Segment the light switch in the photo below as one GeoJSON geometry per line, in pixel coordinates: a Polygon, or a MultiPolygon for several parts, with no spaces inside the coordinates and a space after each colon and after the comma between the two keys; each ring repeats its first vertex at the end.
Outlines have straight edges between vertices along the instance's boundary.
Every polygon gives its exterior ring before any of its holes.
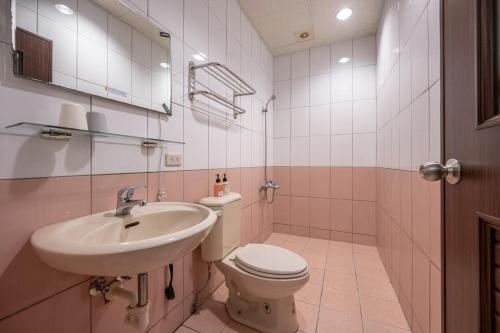
{"type": "Polygon", "coordinates": [[[178,154],[165,154],[165,165],[168,166],[172,167],[177,166],[181,166],[182,164],[182,155],[178,154]]]}

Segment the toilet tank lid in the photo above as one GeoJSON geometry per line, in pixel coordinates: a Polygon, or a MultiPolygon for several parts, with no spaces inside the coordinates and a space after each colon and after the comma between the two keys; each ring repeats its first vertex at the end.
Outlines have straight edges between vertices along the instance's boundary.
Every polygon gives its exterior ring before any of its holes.
{"type": "Polygon", "coordinates": [[[230,193],[221,197],[206,197],[199,200],[199,204],[209,207],[220,207],[241,199],[241,195],[238,193],[230,193]]]}

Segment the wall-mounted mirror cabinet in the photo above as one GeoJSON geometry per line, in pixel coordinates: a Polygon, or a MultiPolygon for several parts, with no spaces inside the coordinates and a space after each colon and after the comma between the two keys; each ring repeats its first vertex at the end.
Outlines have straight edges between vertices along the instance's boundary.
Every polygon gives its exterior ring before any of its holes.
{"type": "Polygon", "coordinates": [[[171,70],[170,35],[164,32],[140,12],[127,5],[127,0],[14,0],[12,5],[13,21],[13,41],[14,71],[16,75],[62,87],[164,113],[171,113],[171,70]]]}

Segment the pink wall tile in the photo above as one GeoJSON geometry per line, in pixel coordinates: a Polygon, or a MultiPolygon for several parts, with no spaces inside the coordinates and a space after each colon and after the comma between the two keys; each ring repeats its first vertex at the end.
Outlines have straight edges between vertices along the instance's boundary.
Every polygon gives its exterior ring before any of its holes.
{"type": "Polygon", "coordinates": [[[442,280],[441,271],[435,266],[432,263],[430,266],[430,333],[442,333],[442,285],[441,287],[442,280]]]}
{"type": "Polygon", "coordinates": [[[327,230],[330,228],[330,199],[322,198],[310,198],[310,218],[309,223],[312,228],[317,228],[327,230]]]}
{"type": "Polygon", "coordinates": [[[43,226],[53,223],[90,214],[90,177],[86,176],[79,177],[60,177],[45,179],[10,180],[0,181],[0,204],[4,215],[1,220],[2,228],[0,239],[0,248],[2,255],[0,262],[0,293],[4,299],[9,299],[9,302],[0,302],[0,318],[10,314],[56,293],[85,279],[85,277],[66,273],[52,269],[37,258],[30,244],[29,239],[33,231],[43,226]]]}
{"type": "Polygon", "coordinates": [[[353,205],[351,200],[347,200],[331,199],[330,207],[331,209],[331,214],[330,229],[332,230],[346,232],[352,232],[353,228],[353,219],[352,215],[353,211],[353,205]]]}
{"type": "Polygon", "coordinates": [[[328,240],[330,239],[330,232],[329,230],[313,228],[311,227],[309,231],[310,233],[310,237],[312,238],[328,240]]]}
{"type": "Polygon", "coordinates": [[[429,234],[430,212],[430,188],[429,183],[421,178],[417,173],[412,173],[412,222],[413,220],[412,229],[412,238],[424,252],[427,254],[429,250],[429,234]]]}
{"type": "MultiPolygon", "coordinates": [[[[167,201],[182,202],[184,198],[184,188],[183,171],[174,171],[172,172],[162,172],[161,174],[163,187],[162,190],[165,191],[165,198],[161,201],[167,201]]],[[[160,179],[160,173],[156,172],[147,174],[148,184],[148,202],[157,202],[158,200],[157,195],[159,187],[160,179]]]]}
{"type": "Polygon", "coordinates": [[[285,196],[277,195],[275,196],[274,205],[274,221],[275,223],[284,224],[289,224],[291,223],[290,219],[291,205],[291,197],[289,196],[285,196]]]}
{"type": "Polygon", "coordinates": [[[376,168],[359,167],[355,167],[353,170],[353,198],[356,200],[375,201],[376,195],[376,168]]]}
{"type": "Polygon", "coordinates": [[[291,196],[291,215],[290,217],[292,225],[300,226],[309,227],[309,197],[301,197],[291,196]]]}
{"type": "Polygon", "coordinates": [[[399,285],[400,259],[400,237],[401,229],[396,223],[392,223],[391,232],[391,267],[394,275],[394,277],[399,285]]]}
{"type": "Polygon", "coordinates": [[[371,235],[375,235],[376,230],[375,213],[375,203],[368,201],[353,201],[353,232],[358,234],[371,235]]]}
{"type": "Polygon", "coordinates": [[[309,196],[310,187],[309,186],[309,167],[291,167],[291,194],[297,196],[309,196]]]}
{"type": "Polygon", "coordinates": [[[265,179],[264,168],[262,167],[256,167],[252,168],[252,184],[251,193],[252,203],[256,202],[260,200],[260,194],[259,190],[261,186],[265,184],[265,179]]]}
{"type": "Polygon", "coordinates": [[[273,225],[273,231],[276,233],[286,234],[290,234],[291,230],[291,226],[289,224],[287,225],[275,223],[273,225]]]}
{"type": "Polygon", "coordinates": [[[251,168],[241,168],[241,188],[242,202],[242,206],[244,207],[251,204],[252,202],[252,172],[251,168]]]}
{"type": "Polygon", "coordinates": [[[403,293],[411,305],[412,303],[412,291],[413,269],[413,245],[411,239],[402,231],[400,235],[400,243],[401,247],[400,254],[400,283],[403,293]]]}
{"type": "Polygon", "coordinates": [[[334,241],[352,243],[353,239],[353,237],[352,233],[348,232],[334,231],[334,230],[330,232],[330,239],[334,241]]]}
{"type": "Polygon", "coordinates": [[[412,307],[414,315],[417,319],[425,333],[429,333],[430,315],[430,281],[429,260],[419,247],[414,244],[413,249],[413,286],[412,307]]]}
{"type": "Polygon", "coordinates": [[[203,282],[206,278],[208,273],[207,263],[202,260],[201,251],[201,246],[198,246],[192,253],[188,254],[184,257],[183,273],[184,279],[183,292],[185,296],[193,292],[196,288],[200,287],[203,282]]]}
{"type": "Polygon", "coordinates": [[[241,195],[241,169],[239,168],[231,168],[227,169],[227,176],[231,192],[240,193],[241,195]]]}
{"type": "Polygon", "coordinates": [[[330,167],[310,167],[310,196],[320,198],[330,198],[330,167]]]}
{"type": "Polygon", "coordinates": [[[263,215],[263,206],[260,202],[256,202],[252,204],[251,209],[252,214],[251,225],[251,238],[252,240],[259,235],[260,231],[264,230],[263,229],[262,226],[262,222],[264,218],[263,215]]]}
{"type": "Polygon", "coordinates": [[[353,167],[332,167],[331,170],[331,198],[340,199],[352,199],[353,195],[353,167]]]}
{"type": "Polygon", "coordinates": [[[371,235],[353,234],[353,243],[358,244],[372,246],[376,246],[376,237],[371,235]]]}
{"type": "Polygon", "coordinates": [[[245,245],[249,243],[252,238],[252,208],[251,206],[247,206],[242,209],[242,223],[240,231],[240,239],[241,245],[245,245]]]}
{"type": "Polygon", "coordinates": [[[282,195],[290,195],[291,193],[291,168],[289,167],[274,167],[274,173],[276,182],[278,183],[280,187],[277,192],[278,193],[282,195]]]}
{"type": "Polygon", "coordinates": [[[209,185],[213,185],[214,181],[210,182],[209,179],[209,174],[207,170],[196,170],[192,171],[185,171],[183,176],[184,180],[184,201],[193,203],[198,202],[201,198],[212,195],[212,193],[209,194],[209,185]]]}
{"type": "Polygon", "coordinates": [[[412,235],[412,173],[408,171],[400,171],[400,179],[399,177],[400,185],[400,208],[401,226],[408,235],[412,235]]]}
{"type": "Polygon", "coordinates": [[[400,182],[400,170],[391,170],[391,179],[390,177],[391,185],[391,191],[390,210],[389,212],[394,220],[399,226],[401,217],[401,200],[400,187],[401,189],[400,182]]]}
{"type": "Polygon", "coordinates": [[[439,268],[441,267],[441,254],[442,252],[441,248],[442,242],[441,240],[442,236],[441,231],[442,227],[441,218],[441,182],[434,182],[430,184],[430,215],[429,238],[429,256],[433,263],[439,268]]]}
{"type": "Polygon", "coordinates": [[[301,226],[291,225],[291,228],[290,233],[293,235],[304,237],[309,237],[309,228],[307,227],[301,226]]]}
{"type": "Polygon", "coordinates": [[[149,332],[152,333],[171,333],[175,331],[182,323],[184,319],[183,316],[183,305],[181,304],[174,308],[167,316],[165,316],[153,326],[149,332]]]}
{"type": "MultiPolygon", "coordinates": [[[[95,213],[113,209],[116,209],[117,192],[122,188],[131,185],[147,185],[147,173],[138,173],[136,174],[125,174],[103,175],[92,175],[92,212],[95,213]]],[[[134,197],[137,198],[147,199],[147,189],[139,189],[134,192],[134,197]]]]}
{"type": "Polygon", "coordinates": [[[41,333],[68,332],[81,333],[91,333],[90,320],[90,296],[88,293],[88,283],[82,283],[59,294],[33,306],[4,320],[0,321],[0,331],[5,332],[28,333],[36,332],[41,333]]]}

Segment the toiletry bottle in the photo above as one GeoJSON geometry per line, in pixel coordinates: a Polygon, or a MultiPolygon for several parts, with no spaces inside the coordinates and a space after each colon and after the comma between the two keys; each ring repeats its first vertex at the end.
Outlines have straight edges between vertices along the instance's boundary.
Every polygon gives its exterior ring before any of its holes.
{"type": "Polygon", "coordinates": [[[225,172],[224,175],[222,182],[223,182],[224,195],[228,195],[230,192],[230,186],[227,178],[225,172]]]}
{"type": "Polygon", "coordinates": [[[214,184],[213,191],[213,196],[215,197],[219,197],[223,196],[223,186],[220,179],[220,175],[218,174],[217,173],[216,183],[214,184]]]}

